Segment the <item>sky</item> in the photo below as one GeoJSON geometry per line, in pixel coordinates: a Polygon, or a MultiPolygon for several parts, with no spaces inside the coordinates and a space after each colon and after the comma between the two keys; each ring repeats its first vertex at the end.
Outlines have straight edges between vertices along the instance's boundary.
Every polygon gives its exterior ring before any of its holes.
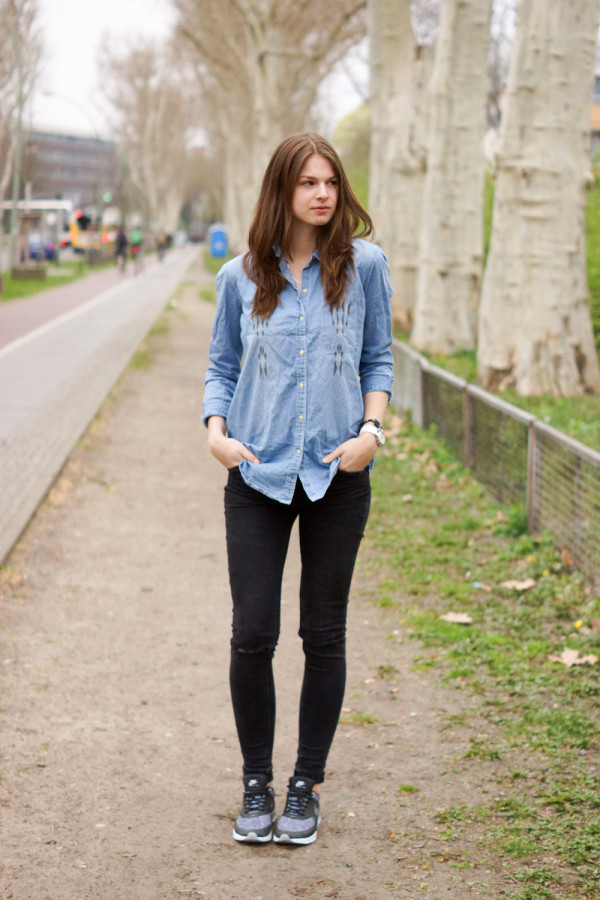
{"type": "Polygon", "coordinates": [[[40,28],[45,49],[41,77],[31,113],[33,127],[85,134],[106,136],[106,126],[102,108],[102,97],[99,89],[96,63],[99,44],[107,32],[117,44],[137,36],[166,37],[174,20],[174,13],[168,0],[38,0],[40,28]]]}
{"type": "MultiPolygon", "coordinates": [[[[42,38],[45,48],[44,60],[37,94],[31,109],[31,123],[34,128],[104,137],[108,137],[101,90],[98,85],[97,54],[102,37],[108,33],[117,46],[138,36],[147,36],[159,39],[167,37],[175,18],[171,3],[167,0],[38,0],[42,38]]],[[[327,118],[337,119],[360,104],[360,98],[343,73],[334,78],[323,93],[324,110],[327,118]]]]}

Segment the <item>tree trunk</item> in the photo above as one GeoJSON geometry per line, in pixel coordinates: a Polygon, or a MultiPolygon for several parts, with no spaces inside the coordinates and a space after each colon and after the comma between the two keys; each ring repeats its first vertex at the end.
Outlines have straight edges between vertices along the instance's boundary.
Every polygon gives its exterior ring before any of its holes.
{"type": "Polygon", "coordinates": [[[419,248],[419,267],[414,324],[411,341],[418,348],[429,352],[446,354],[475,347],[478,302],[483,264],[484,137],[486,124],[487,58],[490,39],[491,0],[446,0],[443,6],[430,91],[431,111],[427,165],[419,248]]]}
{"type": "Polygon", "coordinates": [[[410,331],[416,294],[418,236],[420,225],[425,167],[425,113],[422,101],[430,68],[431,50],[417,45],[411,22],[411,0],[369,0],[369,24],[371,71],[370,97],[371,117],[371,139],[369,189],[369,211],[375,223],[377,240],[388,256],[394,288],[392,311],[395,327],[410,331]]]}
{"type": "Polygon", "coordinates": [[[520,395],[568,396],[600,390],[600,373],[593,338],[586,280],[585,211],[591,176],[589,122],[598,17],[598,0],[521,0],[517,10],[517,30],[500,138],[490,251],[484,281],[479,321],[478,378],[485,387],[500,390],[512,385],[520,395]]]}

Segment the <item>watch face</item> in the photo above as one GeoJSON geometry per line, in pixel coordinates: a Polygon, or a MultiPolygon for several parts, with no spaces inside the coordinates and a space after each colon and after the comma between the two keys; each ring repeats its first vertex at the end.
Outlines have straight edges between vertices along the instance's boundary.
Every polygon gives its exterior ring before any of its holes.
{"type": "Polygon", "coordinates": [[[378,430],[377,439],[378,445],[381,446],[385,443],[385,435],[382,429],[380,427],[378,430]]]}

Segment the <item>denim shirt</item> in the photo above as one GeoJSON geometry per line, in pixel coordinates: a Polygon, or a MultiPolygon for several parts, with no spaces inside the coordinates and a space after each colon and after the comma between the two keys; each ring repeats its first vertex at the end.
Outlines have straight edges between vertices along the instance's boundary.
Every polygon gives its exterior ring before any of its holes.
{"type": "Polygon", "coordinates": [[[275,310],[268,319],[251,316],[255,286],[244,272],[240,255],[223,266],[217,277],[217,309],[209,351],[210,362],[206,374],[202,421],[215,414],[226,419],[227,434],[243,443],[260,459],[259,465],[242,460],[240,474],[249,486],[282,503],[290,504],[298,476],[310,500],[321,499],[338,469],[339,459],[324,465],[321,459],[346,440],[357,435],[364,413],[363,394],[374,390],[391,393],[393,360],[391,350],[391,289],[387,259],[380,247],[358,238],[353,242],[356,273],[351,276],[343,303],[333,310],[325,301],[319,274],[320,259],[317,251],[303,270],[301,288],[297,287],[285,259],[280,256],[280,269],[287,282],[275,310]]]}

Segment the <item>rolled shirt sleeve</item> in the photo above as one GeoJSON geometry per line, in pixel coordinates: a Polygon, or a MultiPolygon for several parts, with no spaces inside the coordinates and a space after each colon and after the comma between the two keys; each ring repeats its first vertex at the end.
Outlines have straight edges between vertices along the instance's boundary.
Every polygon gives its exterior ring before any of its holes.
{"type": "Polygon", "coordinates": [[[226,264],[219,272],[216,279],[217,308],[209,350],[210,361],[205,378],[205,390],[203,402],[203,421],[205,426],[210,415],[217,415],[227,419],[234,393],[239,379],[243,349],[240,327],[240,318],[243,311],[234,268],[226,264]]]}
{"type": "Polygon", "coordinates": [[[359,366],[362,394],[372,391],[386,392],[391,400],[392,393],[393,371],[391,312],[392,287],[390,282],[388,261],[383,251],[375,245],[370,245],[367,265],[364,272],[360,270],[361,262],[357,262],[365,296],[365,314],[362,351],[359,366]]]}

